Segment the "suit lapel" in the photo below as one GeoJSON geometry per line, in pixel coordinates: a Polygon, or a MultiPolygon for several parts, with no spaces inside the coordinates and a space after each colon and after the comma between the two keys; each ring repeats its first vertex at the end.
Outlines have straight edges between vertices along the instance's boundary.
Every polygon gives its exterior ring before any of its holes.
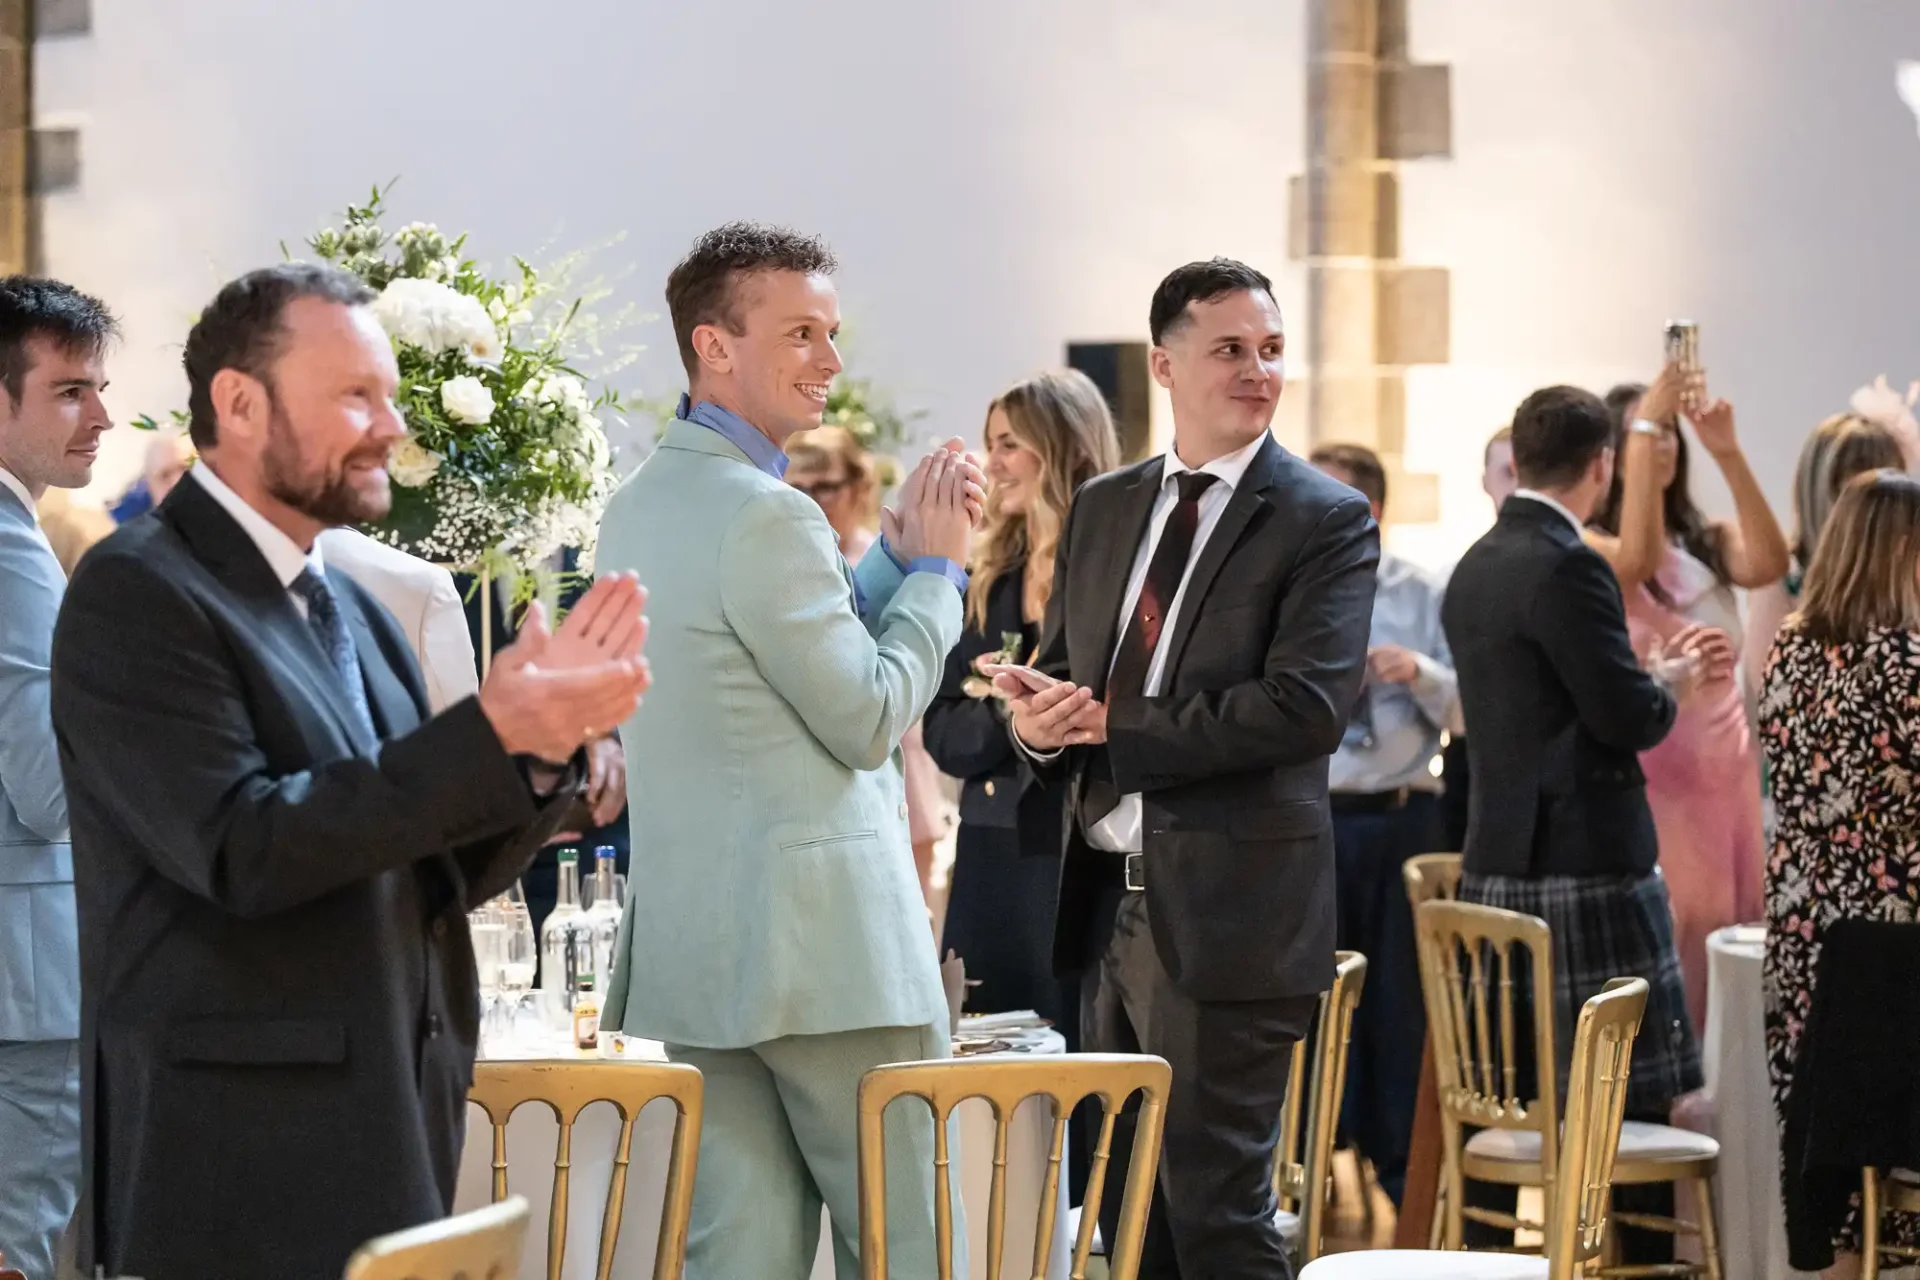
{"type": "Polygon", "coordinates": [[[1256,515],[1271,505],[1264,493],[1271,487],[1280,458],[1280,445],[1269,435],[1256,455],[1203,546],[1181,596],[1174,632],[1169,642],[1161,683],[1163,693],[1168,690],[1195,625],[1201,604],[1230,555],[1256,515]]]}
{"type": "Polygon", "coordinates": [[[251,538],[204,488],[196,483],[177,484],[159,512],[174,525],[195,555],[237,599],[269,642],[267,646],[281,661],[311,702],[321,707],[341,745],[351,752],[357,750],[358,731],[329,657],[251,538]]]}
{"type": "MultiPolygon", "coordinates": [[[[1120,631],[1120,613],[1136,557],[1148,533],[1153,509],[1164,471],[1164,459],[1156,459],[1141,469],[1122,490],[1111,536],[1106,537],[1095,570],[1091,609],[1097,629],[1091,651],[1099,665],[1090,680],[1078,680],[1103,698],[1120,631]]],[[[1083,530],[1080,535],[1097,534],[1097,530],[1083,530]]]]}

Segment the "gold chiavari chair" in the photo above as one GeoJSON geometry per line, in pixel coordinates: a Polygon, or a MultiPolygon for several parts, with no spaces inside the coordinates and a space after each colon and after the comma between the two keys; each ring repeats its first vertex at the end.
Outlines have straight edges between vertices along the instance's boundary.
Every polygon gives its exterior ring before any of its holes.
{"type": "MultiPolygon", "coordinates": [[[[1535,917],[1462,902],[1428,901],[1416,911],[1416,931],[1426,1009],[1437,1074],[1444,1140],[1442,1240],[1446,1248],[1460,1248],[1466,1218],[1507,1229],[1542,1229],[1509,1214],[1466,1206],[1462,1197],[1465,1179],[1541,1190],[1548,1221],[1558,1212],[1555,1176],[1560,1129],[1552,1084],[1555,1045],[1551,935],[1545,922],[1535,917]],[[1518,1093],[1522,1028],[1516,1009],[1516,987],[1524,980],[1537,1098],[1528,1099],[1518,1093]]],[[[1625,1121],[1612,1173],[1614,1185],[1686,1183],[1693,1189],[1698,1223],[1662,1216],[1613,1212],[1613,1223],[1699,1237],[1702,1261],[1661,1266],[1657,1273],[1723,1279],[1713,1195],[1719,1146],[1711,1137],[1659,1124],[1625,1121]]],[[[1603,1267],[1600,1274],[1647,1275],[1641,1267],[1603,1267]]]]}
{"type": "Polygon", "coordinates": [[[358,1249],[345,1267],[345,1280],[512,1280],[517,1274],[529,1215],[528,1202],[516,1196],[452,1218],[376,1238],[358,1249]]]}
{"type": "Polygon", "coordinates": [[[612,1178],[602,1216],[595,1280],[610,1280],[621,1223],[635,1126],[645,1106],[656,1099],[671,1099],[677,1112],[653,1274],[654,1280],[678,1280],[683,1271],[703,1114],[703,1080],[698,1069],[685,1064],[590,1062],[478,1062],[469,1098],[486,1112],[493,1127],[492,1196],[497,1203],[508,1198],[507,1125],[515,1109],[526,1103],[539,1103],[551,1110],[559,1124],[548,1230],[547,1280],[561,1280],[569,1206],[573,1125],[582,1111],[595,1102],[611,1102],[621,1119],[612,1178]]]}
{"type": "Polygon", "coordinates": [[[1355,951],[1337,952],[1334,986],[1321,999],[1312,1049],[1313,1063],[1310,1074],[1307,1067],[1308,1043],[1303,1040],[1294,1047],[1274,1168],[1274,1185],[1280,1208],[1279,1224],[1300,1263],[1319,1257],[1323,1245],[1333,1150],[1344,1091],[1352,1021],[1362,995],[1367,966],[1366,957],[1355,951]]]}
{"type": "Polygon", "coordinates": [[[1920,1172],[1896,1169],[1886,1174],[1869,1167],[1863,1171],[1862,1218],[1862,1257],[1860,1280],[1878,1280],[1881,1273],[1881,1258],[1884,1253],[1906,1260],[1920,1259],[1920,1250],[1881,1241],[1882,1214],[1888,1211],[1920,1212],[1920,1172]]]}
{"type": "Polygon", "coordinates": [[[1005,1238],[1006,1174],[1009,1126],[1020,1103],[1042,1096],[1051,1102],[1052,1132],[1036,1227],[1032,1277],[1044,1277],[1052,1245],[1069,1116],[1083,1098],[1099,1097],[1104,1111],[1072,1257],[1071,1280],[1084,1280],[1108,1165],[1116,1117],[1135,1091],[1142,1095],[1115,1240],[1107,1242],[1110,1280],[1136,1280],[1144,1230],[1159,1160],[1164,1112],[1171,1080],[1171,1068],[1162,1058],[1140,1055],[1083,1054],[1047,1057],[994,1056],[888,1065],[867,1072],[860,1085],[858,1147],[862,1275],[868,1280],[887,1280],[885,1111],[892,1101],[910,1097],[925,1100],[933,1113],[936,1242],[939,1280],[953,1280],[952,1166],[947,1123],[957,1105],[974,1097],[989,1102],[997,1123],[987,1225],[986,1280],[1001,1280],[1005,1238]]]}
{"type": "Polygon", "coordinates": [[[1456,900],[1463,871],[1463,859],[1460,853],[1432,853],[1410,857],[1403,865],[1403,875],[1410,901],[1415,910],[1427,900],[1456,900]]]}
{"type": "Polygon", "coordinates": [[[1601,1255],[1605,1244],[1611,1184],[1626,1100],[1632,1046],[1644,1014],[1649,988],[1644,979],[1616,979],[1583,1006],[1575,1032],[1566,1120],[1555,1179],[1561,1190],[1546,1223],[1546,1257],[1387,1250],[1331,1255],[1307,1265],[1300,1280],[1534,1280],[1573,1280],[1601,1255]]]}

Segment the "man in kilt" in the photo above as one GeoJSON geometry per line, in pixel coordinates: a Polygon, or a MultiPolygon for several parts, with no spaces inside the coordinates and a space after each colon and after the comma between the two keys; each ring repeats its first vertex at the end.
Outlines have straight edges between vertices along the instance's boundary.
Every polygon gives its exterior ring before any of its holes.
{"type": "MultiPolygon", "coordinates": [[[[1461,898],[1545,919],[1552,932],[1558,1083],[1564,1097],[1578,1009],[1614,976],[1642,976],[1652,990],[1632,1061],[1627,1117],[1667,1124],[1673,1101],[1703,1084],[1697,1046],[1685,1002],[1666,887],[1657,867],[1658,843],[1637,756],[1666,737],[1681,699],[1725,656],[1714,635],[1694,627],[1676,637],[1667,654],[1696,654],[1670,683],[1644,671],[1630,644],[1620,588],[1607,562],[1584,541],[1584,526],[1609,489],[1614,471],[1613,431],[1604,404],[1587,391],[1561,386],[1534,392],[1517,410],[1511,429],[1519,487],[1501,509],[1495,526],[1460,560],[1445,597],[1442,622],[1455,660],[1473,778],[1461,898]]],[[[1622,1188],[1615,1198],[1620,1209],[1671,1214],[1671,1187],[1622,1188]]],[[[1623,1230],[1622,1244],[1631,1262],[1671,1259],[1671,1237],[1623,1230]]],[[[1511,1210],[1513,1189],[1475,1186],[1469,1202],[1511,1210]]],[[[1495,1243],[1484,1226],[1468,1222],[1468,1243],[1495,1243]]]]}

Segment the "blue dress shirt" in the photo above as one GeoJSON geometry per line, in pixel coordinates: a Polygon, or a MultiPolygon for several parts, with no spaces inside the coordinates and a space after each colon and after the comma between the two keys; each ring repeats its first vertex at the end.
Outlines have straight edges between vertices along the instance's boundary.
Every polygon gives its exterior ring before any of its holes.
{"type": "MultiPolygon", "coordinates": [[[[683,392],[674,416],[704,426],[716,432],[740,449],[755,467],[777,479],[783,479],[789,463],[788,457],[770,438],[736,414],[709,401],[691,402],[689,395],[683,392]]],[[[903,575],[914,572],[929,572],[947,578],[964,597],[968,583],[968,575],[962,566],[944,557],[922,556],[907,562],[897,555],[883,535],[879,541],[883,551],[903,575]]]]}
{"type": "Polygon", "coordinates": [[[1396,645],[1414,653],[1418,671],[1412,683],[1387,684],[1369,675],[1360,695],[1362,700],[1345,740],[1330,762],[1329,787],[1334,792],[1365,794],[1407,788],[1417,791],[1437,792],[1441,786],[1429,767],[1441,748],[1441,733],[1460,731],[1457,679],[1440,619],[1443,586],[1404,560],[1383,551],[1380,559],[1369,646],[1396,645]]]}

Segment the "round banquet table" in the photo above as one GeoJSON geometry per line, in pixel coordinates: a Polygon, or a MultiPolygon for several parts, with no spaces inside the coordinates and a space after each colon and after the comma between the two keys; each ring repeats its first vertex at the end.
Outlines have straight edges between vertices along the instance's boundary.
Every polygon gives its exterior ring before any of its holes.
{"type": "Polygon", "coordinates": [[[1768,1074],[1762,970],[1765,938],[1764,926],[1740,925],[1720,929],[1708,937],[1709,991],[1703,1065],[1714,1133],[1721,1146],[1718,1182],[1725,1276],[1762,1280],[1786,1280],[1811,1275],[1789,1268],[1781,1192],[1779,1139],[1768,1074]]]}
{"type": "MultiPolygon", "coordinates": [[[[650,1103],[636,1125],[623,1222],[612,1271],[617,1280],[651,1280],[674,1117],[670,1101],[650,1103]]],[[[611,1177],[620,1119],[610,1103],[596,1103],[585,1109],[575,1124],[564,1280],[591,1280],[597,1256],[601,1218],[611,1177]]],[[[528,1199],[531,1211],[520,1275],[544,1276],[557,1123],[547,1107],[529,1103],[515,1111],[507,1130],[509,1190],[528,1199]]],[[[1032,1252],[1051,1133],[1051,1117],[1045,1098],[1026,1101],[1015,1114],[1008,1136],[1006,1256],[1022,1275],[1032,1252]]],[[[961,1142],[958,1157],[972,1277],[985,1280],[986,1236],[995,1130],[991,1109],[983,1100],[971,1100],[959,1108],[961,1142]]],[[[482,1207],[490,1199],[493,1128],[482,1110],[470,1103],[455,1202],[455,1213],[482,1207]]],[[[1065,1280],[1069,1270],[1068,1193],[1064,1177],[1060,1184],[1047,1280],[1065,1280]]],[[[1064,1054],[1064,1039],[1048,1028],[1001,1035],[1027,1054],[1064,1054]]],[[[510,1056],[543,1061],[602,1060],[561,1042],[510,1056]]],[[[823,1209],[821,1241],[812,1280],[834,1280],[831,1240],[823,1209]]],[[[626,1061],[664,1061],[664,1053],[655,1041],[627,1040],[626,1061]]]]}

